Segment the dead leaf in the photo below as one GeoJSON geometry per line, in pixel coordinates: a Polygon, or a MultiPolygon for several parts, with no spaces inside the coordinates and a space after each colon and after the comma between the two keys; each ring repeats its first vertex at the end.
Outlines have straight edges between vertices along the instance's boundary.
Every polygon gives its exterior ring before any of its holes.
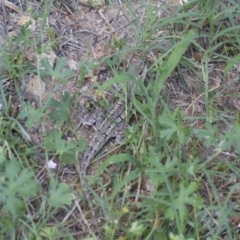
{"type": "Polygon", "coordinates": [[[6,0],[0,0],[0,3],[5,5],[7,7],[19,13],[21,13],[20,9],[14,4],[6,0]]]}

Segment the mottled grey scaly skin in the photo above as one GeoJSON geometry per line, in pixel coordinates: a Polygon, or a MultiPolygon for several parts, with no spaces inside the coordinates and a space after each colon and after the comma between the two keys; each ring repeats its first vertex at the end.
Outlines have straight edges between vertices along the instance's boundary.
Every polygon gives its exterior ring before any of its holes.
{"type": "Polygon", "coordinates": [[[88,150],[85,152],[83,157],[81,161],[81,167],[80,171],[81,183],[85,197],[88,203],[93,219],[95,225],[98,226],[92,200],[87,187],[86,176],[87,170],[92,160],[96,157],[99,152],[108,141],[115,136],[115,130],[117,125],[125,119],[125,104],[122,100],[118,100],[110,109],[107,114],[106,118],[99,127],[99,131],[98,131],[90,142],[88,150]]]}
{"type": "MultiPolygon", "coordinates": [[[[99,227],[98,227],[96,215],[94,209],[92,200],[87,187],[87,183],[86,178],[87,170],[92,161],[97,155],[107,142],[112,138],[119,135],[119,131],[118,126],[122,127],[121,131],[125,129],[121,125],[125,120],[126,115],[125,114],[125,101],[119,100],[111,107],[106,115],[106,119],[101,123],[96,134],[94,136],[89,145],[88,150],[84,154],[80,166],[81,166],[80,173],[81,182],[84,194],[88,203],[93,219],[95,225],[96,225],[98,233],[100,233],[99,227]]],[[[142,76],[142,80],[144,81],[146,74],[147,69],[142,62],[139,66],[138,73],[140,73],[143,69],[142,76]]],[[[132,85],[130,81],[127,91],[130,92],[132,85]]]]}

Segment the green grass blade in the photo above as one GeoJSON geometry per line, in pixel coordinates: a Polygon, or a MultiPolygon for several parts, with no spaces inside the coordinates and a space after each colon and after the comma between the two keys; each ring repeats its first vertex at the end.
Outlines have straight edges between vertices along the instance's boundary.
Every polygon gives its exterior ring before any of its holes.
{"type": "Polygon", "coordinates": [[[188,31],[185,37],[183,37],[181,41],[177,44],[175,46],[172,52],[169,57],[166,61],[161,67],[159,74],[159,76],[157,80],[155,86],[153,90],[153,99],[155,99],[155,104],[157,104],[159,96],[160,93],[164,85],[164,84],[173,71],[179,63],[183,55],[186,51],[189,46],[198,35],[197,31],[193,30],[189,30],[191,31],[188,31]]]}

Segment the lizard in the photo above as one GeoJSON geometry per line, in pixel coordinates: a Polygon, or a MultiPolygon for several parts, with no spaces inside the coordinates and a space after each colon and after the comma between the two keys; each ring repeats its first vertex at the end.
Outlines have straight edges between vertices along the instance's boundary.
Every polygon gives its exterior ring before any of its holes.
{"type": "MultiPolygon", "coordinates": [[[[99,127],[100,131],[96,134],[90,142],[89,144],[89,148],[85,152],[82,159],[80,166],[80,178],[83,191],[84,194],[89,206],[92,216],[95,225],[98,227],[96,215],[94,209],[93,203],[89,192],[87,186],[86,176],[88,168],[91,163],[92,160],[96,157],[99,152],[110,139],[110,138],[114,137],[114,130],[119,123],[125,120],[125,105],[124,101],[120,100],[118,100],[112,107],[107,115],[108,116],[102,123],[99,127]]],[[[100,232],[99,228],[97,228],[98,232],[100,232]]]]}
{"type": "MultiPolygon", "coordinates": [[[[92,161],[97,155],[108,141],[116,135],[115,131],[118,125],[125,121],[126,114],[125,109],[125,101],[119,99],[109,110],[104,121],[98,126],[99,132],[98,130],[91,141],[90,141],[88,149],[84,153],[80,166],[80,179],[84,195],[88,203],[92,216],[94,225],[97,227],[97,231],[100,235],[100,230],[97,223],[96,216],[94,209],[93,203],[87,186],[87,182],[86,177],[88,168],[92,161]]],[[[141,78],[144,79],[145,77],[146,71],[144,71],[141,78]]],[[[143,70],[143,65],[140,65],[139,71],[143,70]]],[[[129,85],[128,90],[129,91],[131,87],[129,85]]]]}

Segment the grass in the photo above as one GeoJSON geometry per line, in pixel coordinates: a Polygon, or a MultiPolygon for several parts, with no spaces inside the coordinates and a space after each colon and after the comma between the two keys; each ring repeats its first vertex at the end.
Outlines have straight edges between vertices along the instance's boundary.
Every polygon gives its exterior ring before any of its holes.
{"type": "MultiPolygon", "coordinates": [[[[52,15],[50,3],[43,2],[38,6],[32,5],[31,17],[35,22],[37,31],[24,24],[17,36],[7,36],[7,49],[1,48],[0,66],[6,70],[6,74],[1,76],[0,89],[1,96],[0,129],[1,150],[0,161],[0,219],[1,239],[172,239],[231,239],[238,239],[238,227],[239,167],[238,158],[240,150],[239,140],[238,75],[234,69],[238,68],[239,60],[239,26],[236,18],[239,12],[239,5],[232,0],[228,7],[218,1],[190,1],[182,5],[157,6],[139,1],[131,4],[127,2],[124,5],[131,15],[123,11],[129,22],[122,37],[112,35],[112,41],[102,43],[110,51],[97,61],[85,54],[77,64],[77,70],[70,69],[68,58],[63,56],[64,50],[61,46],[65,46],[71,39],[69,35],[60,35],[47,24],[52,15]],[[87,84],[90,91],[97,90],[101,97],[93,96],[93,103],[85,103],[89,110],[94,110],[96,98],[100,107],[107,108],[114,102],[113,93],[126,101],[127,119],[130,125],[125,132],[123,144],[103,148],[103,154],[94,160],[89,170],[88,181],[90,190],[102,235],[97,237],[88,206],[82,193],[78,170],[74,167],[87,147],[88,139],[79,133],[91,130],[80,125],[75,113],[78,109],[79,101],[85,97],[84,91],[73,91],[72,85],[79,90],[87,84]],[[36,106],[26,101],[22,87],[30,74],[34,74],[39,82],[47,84],[47,99],[40,95],[36,106]],[[127,68],[134,66],[134,61],[146,63],[144,84],[137,74],[126,74],[127,68]],[[102,66],[108,69],[114,77],[103,81],[94,81],[96,74],[102,66]],[[118,82],[126,90],[127,79],[133,83],[131,94],[126,91],[116,93],[111,85],[118,82]],[[52,48],[60,52],[53,65],[49,58],[42,59],[42,52],[49,56],[52,48]],[[136,5],[141,6],[142,14],[136,13],[136,5]],[[34,54],[32,59],[26,52],[30,49],[34,54]],[[159,17],[160,11],[167,16],[159,17]],[[89,78],[94,82],[89,84],[89,78]]],[[[66,10],[66,3],[56,2],[57,6],[69,14],[70,8],[66,10]]],[[[110,1],[110,7],[117,3],[110,1]]]]}

